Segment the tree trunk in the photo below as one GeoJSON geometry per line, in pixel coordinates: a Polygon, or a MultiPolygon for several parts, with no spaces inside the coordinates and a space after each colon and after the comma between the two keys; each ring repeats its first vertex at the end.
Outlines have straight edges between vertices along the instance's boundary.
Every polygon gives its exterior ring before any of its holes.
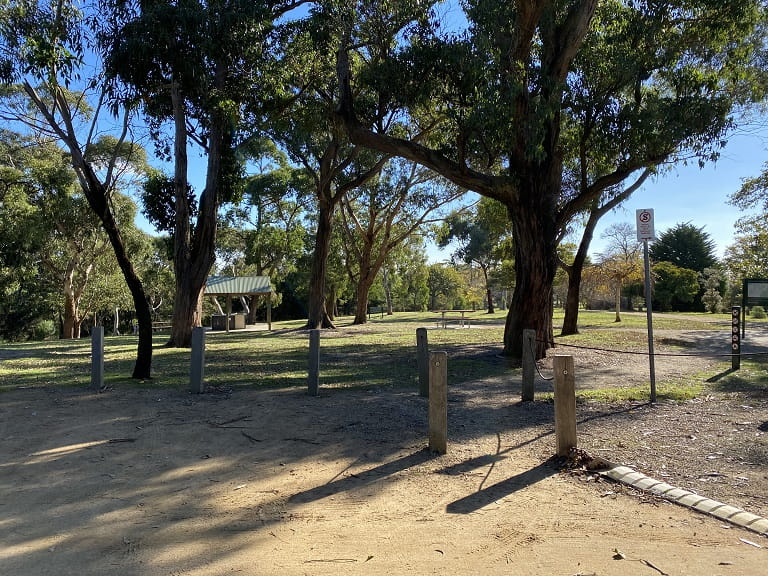
{"type": "Polygon", "coordinates": [[[488,305],[487,310],[488,314],[493,314],[495,311],[493,297],[492,289],[490,284],[488,275],[488,271],[486,267],[481,267],[484,277],[486,288],[486,296],[488,305]]]}
{"type": "MultiPolygon", "coordinates": [[[[513,223],[515,255],[515,286],[505,326],[504,341],[504,355],[517,359],[522,359],[522,334],[524,329],[536,330],[536,358],[543,358],[553,342],[552,317],[552,289],[557,266],[557,231],[554,219],[554,203],[550,199],[558,197],[542,190],[540,194],[528,193],[521,195],[520,202],[510,213],[513,223]]],[[[533,177],[527,183],[531,192],[541,188],[533,177]]]]}
{"type": "Polygon", "coordinates": [[[76,327],[79,323],[78,318],[77,304],[75,300],[71,277],[66,277],[64,289],[64,314],[63,312],[64,339],[74,339],[80,336],[76,327]]]}
{"type": "Polygon", "coordinates": [[[257,320],[257,308],[259,305],[259,296],[255,295],[250,295],[249,300],[249,306],[247,322],[249,324],[256,324],[257,320]]]}
{"type": "Polygon", "coordinates": [[[568,285],[565,306],[565,312],[561,335],[572,335],[578,333],[578,318],[580,302],[580,290],[584,267],[586,262],[588,248],[591,241],[594,228],[593,225],[592,230],[585,229],[583,236],[578,249],[575,255],[573,263],[569,266],[564,267],[568,275],[568,285]]]}
{"type": "Polygon", "coordinates": [[[616,284],[615,295],[615,322],[621,322],[620,309],[621,303],[621,299],[622,285],[620,281],[616,284]]]}
{"type": "MultiPolygon", "coordinates": [[[[109,194],[104,184],[97,176],[92,166],[87,162],[72,130],[69,127],[62,137],[71,154],[72,164],[90,206],[101,222],[113,248],[115,256],[132,296],[140,327],[140,333],[135,364],[132,377],[142,379],[150,377],[152,357],[151,311],[141,282],[127,254],[118,225],[108,199],[109,194]]],[[[43,114],[49,117],[49,121],[52,125],[56,123],[46,106],[40,99],[32,86],[25,80],[24,88],[43,114]]],[[[69,110],[66,102],[60,102],[60,108],[63,112],[69,110]]],[[[63,98],[63,94],[57,93],[56,98],[63,98]]]]}
{"type": "Polygon", "coordinates": [[[387,315],[393,315],[393,303],[391,285],[389,272],[387,268],[383,268],[383,281],[385,294],[386,304],[386,311],[387,315]]]}
{"type": "Polygon", "coordinates": [[[361,256],[359,266],[359,276],[356,289],[356,310],[353,324],[358,325],[365,324],[367,321],[368,298],[370,289],[374,282],[379,268],[371,262],[371,244],[367,242],[361,256]]]}
{"type": "MultiPolygon", "coordinates": [[[[191,225],[187,195],[186,118],[178,85],[174,83],[171,90],[174,109],[175,132],[174,149],[175,168],[174,177],[176,217],[174,236],[174,268],[176,276],[176,285],[171,336],[166,346],[190,348],[193,328],[201,325],[202,299],[207,278],[215,258],[215,243],[222,154],[227,145],[231,144],[231,131],[225,127],[225,119],[215,117],[211,123],[208,142],[208,160],[205,188],[200,197],[197,221],[193,232],[191,225]]],[[[217,69],[217,75],[223,73],[217,69]]]]}
{"type": "Polygon", "coordinates": [[[375,275],[366,274],[364,275],[361,274],[356,291],[356,308],[355,317],[353,321],[355,325],[365,324],[367,321],[368,297],[375,275]]]}
{"type": "Polygon", "coordinates": [[[494,314],[495,312],[494,304],[493,299],[493,295],[491,287],[487,287],[486,290],[486,295],[488,303],[488,308],[487,313],[490,314],[494,314]]]}
{"type": "Polygon", "coordinates": [[[326,310],[325,298],[327,263],[331,242],[333,211],[335,206],[333,202],[329,201],[326,194],[320,193],[319,198],[319,208],[317,228],[315,239],[315,246],[312,259],[310,276],[307,329],[335,328],[326,310]]]}
{"type": "Polygon", "coordinates": [[[338,314],[337,305],[337,290],[336,286],[332,284],[332,285],[326,287],[326,292],[324,308],[328,321],[333,322],[338,314]]]}

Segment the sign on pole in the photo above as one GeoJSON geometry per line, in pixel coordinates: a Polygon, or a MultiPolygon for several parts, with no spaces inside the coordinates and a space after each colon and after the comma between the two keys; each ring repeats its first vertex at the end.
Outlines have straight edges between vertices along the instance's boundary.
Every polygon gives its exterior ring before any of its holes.
{"type": "Polygon", "coordinates": [[[652,304],[651,273],[648,246],[648,242],[655,240],[654,221],[654,214],[653,209],[637,209],[636,215],[637,241],[643,243],[644,249],[645,293],[646,304],[649,358],[650,382],[650,402],[656,402],[655,361],[653,335],[652,304]]]}
{"type": "Polygon", "coordinates": [[[636,212],[636,220],[637,238],[638,242],[651,241],[655,240],[654,221],[654,213],[653,209],[638,209],[636,212]]]}

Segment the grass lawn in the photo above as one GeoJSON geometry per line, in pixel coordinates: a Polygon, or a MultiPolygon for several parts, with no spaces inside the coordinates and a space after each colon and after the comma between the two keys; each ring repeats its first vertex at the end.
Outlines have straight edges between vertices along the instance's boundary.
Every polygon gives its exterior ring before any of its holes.
{"type": "MultiPolygon", "coordinates": [[[[520,369],[509,367],[495,356],[501,350],[506,312],[499,311],[492,315],[479,311],[469,315],[473,329],[438,329],[435,313],[399,313],[370,321],[364,326],[352,326],[350,317],[337,319],[338,330],[324,330],[321,336],[321,388],[386,388],[417,389],[415,333],[418,327],[427,327],[430,350],[449,350],[449,379],[454,384],[490,377],[507,375],[520,379],[520,369]]],[[[305,321],[273,322],[274,331],[207,332],[205,378],[208,386],[223,388],[254,387],[305,387],[307,375],[308,333],[302,329],[305,321]]],[[[90,339],[76,341],[53,340],[44,342],[8,343],[0,345],[0,391],[23,387],[56,386],[88,386],[90,382],[90,339]]],[[[144,382],[130,379],[137,343],[136,336],[106,336],[105,341],[105,383],[109,386],[185,389],[189,384],[190,350],[164,348],[167,336],[159,334],[154,337],[153,378],[144,382]]],[[[645,313],[622,313],[622,323],[615,323],[613,312],[581,311],[579,335],[555,338],[559,343],[619,350],[642,350],[646,345],[645,313]]],[[[654,330],[726,330],[731,315],[691,314],[654,314],[654,330]]],[[[761,363],[744,362],[744,370],[716,383],[720,388],[732,380],[740,386],[764,385],[768,376],[761,363]]],[[[607,394],[585,393],[584,397],[623,399],[619,391],[607,394]]],[[[554,320],[556,335],[562,319],[562,310],[556,310],[554,320]]],[[[700,374],[697,379],[706,380],[708,374],[700,374]]],[[[701,383],[694,395],[705,389],[701,383]]]]}

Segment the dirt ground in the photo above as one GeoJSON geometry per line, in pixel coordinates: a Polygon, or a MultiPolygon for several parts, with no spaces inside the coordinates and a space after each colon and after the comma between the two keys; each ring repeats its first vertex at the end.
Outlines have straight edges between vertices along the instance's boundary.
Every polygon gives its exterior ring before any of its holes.
{"type": "MultiPolygon", "coordinates": [[[[427,452],[427,403],[412,391],[333,389],[313,398],[296,389],[225,391],[193,396],[184,391],[115,389],[99,394],[73,389],[20,389],[0,395],[0,575],[225,575],[363,574],[678,575],[765,575],[768,564],[768,538],[578,471],[564,471],[554,458],[553,405],[548,402],[519,403],[520,382],[478,381],[449,391],[449,452],[441,457],[427,452]]],[[[628,464],[653,477],[766,517],[768,513],[768,394],[764,388],[717,391],[695,401],[615,404],[583,403],[578,406],[579,446],[610,461],[628,464]]],[[[610,385],[647,379],[647,359],[641,356],[616,359],[595,351],[569,350],[576,358],[579,385],[610,385]]],[[[700,372],[709,359],[660,358],[658,374],[700,372]]],[[[666,334],[666,338],[697,340],[702,350],[711,349],[706,334],[666,334]]],[[[539,392],[551,388],[549,382],[538,380],[539,392]]]]}

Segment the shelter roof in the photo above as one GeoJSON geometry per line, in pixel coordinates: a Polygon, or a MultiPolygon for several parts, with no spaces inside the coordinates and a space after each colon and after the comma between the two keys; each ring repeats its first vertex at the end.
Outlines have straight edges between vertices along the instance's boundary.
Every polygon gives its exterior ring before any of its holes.
{"type": "Polygon", "coordinates": [[[212,276],[207,279],[205,290],[205,295],[239,295],[270,294],[272,290],[271,282],[269,276],[245,276],[241,277],[223,276],[212,276]]]}

